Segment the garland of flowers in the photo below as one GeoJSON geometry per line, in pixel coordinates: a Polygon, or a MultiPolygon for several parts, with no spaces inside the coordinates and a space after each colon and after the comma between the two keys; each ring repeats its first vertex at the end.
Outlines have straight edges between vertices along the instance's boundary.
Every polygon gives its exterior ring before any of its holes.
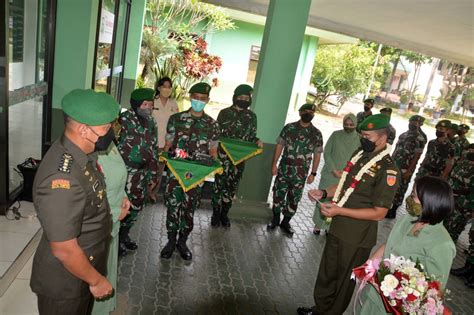
{"type": "MultiPolygon", "coordinates": [[[[359,160],[363,154],[363,150],[359,151],[347,164],[343,171],[343,173],[339,182],[334,196],[332,202],[339,207],[345,206],[344,205],[354,191],[356,187],[360,181],[363,175],[375,164],[391,152],[391,145],[387,145],[385,149],[375,156],[368,162],[363,166],[352,180],[352,182],[349,187],[345,192],[341,199],[340,197],[342,188],[346,180],[347,176],[351,169],[359,160]]],[[[330,223],[332,220],[332,218],[327,218],[325,222],[330,223]]]]}

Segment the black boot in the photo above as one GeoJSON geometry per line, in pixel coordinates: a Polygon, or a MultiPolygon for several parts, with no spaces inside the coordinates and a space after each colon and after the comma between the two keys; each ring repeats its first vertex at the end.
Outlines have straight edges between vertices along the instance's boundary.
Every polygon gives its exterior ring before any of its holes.
{"type": "Polygon", "coordinates": [[[119,242],[124,245],[126,249],[131,250],[136,250],[138,247],[137,243],[130,239],[129,234],[130,227],[122,227],[121,225],[119,233],[119,242]]]}
{"type": "Polygon", "coordinates": [[[269,230],[273,230],[280,225],[280,214],[278,213],[273,212],[273,217],[271,222],[267,225],[267,229],[269,230]]]}
{"type": "Polygon", "coordinates": [[[192,259],[192,254],[188,247],[187,247],[186,243],[188,236],[189,235],[181,232],[179,234],[179,238],[177,244],[177,248],[182,258],[182,259],[187,260],[187,261],[192,259]]]}
{"type": "Polygon", "coordinates": [[[220,212],[221,212],[219,208],[214,208],[213,206],[213,212],[211,218],[211,226],[214,227],[218,227],[220,223],[220,212]]]}
{"type": "Polygon", "coordinates": [[[119,258],[122,257],[123,257],[127,255],[127,251],[124,244],[123,243],[119,243],[118,254],[119,258]]]}
{"type": "Polygon", "coordinates": [[[474,272],[474,266],[468,262],[466,262],[464,266],[460,268],[454,269],[451,270],[450,273],[455,276],[462,277],[468,276],[470,274],[474,272]]]}
{"type": "Polygon", "coordinates": [[[176,240],[177,232],[168,232],[168,241],[167,243],[162,250],[160,255],[161,255],[162,258],[169,259],[172,255],[176,247],[176,240]]]}
{"type": "Polygon", "coordinates": [[[221,208],[220,221],[221,223],[224,228],[230,228],[231,224],[229,219],[228,217],[228,213],[230,209],[231,205],[230,203],[223,203],[222,210],[221,208]]]}
{"type": "Polygon", "coordinates": [[[280,225],[280,229],[284,232],[290,237],[292,237],[295,231],[292,228],[290,224],[291,217],[284,217],[280,225]]]}
{"type": "Polygon", "coordinates": [[[386,215],[385,218],[389,219],[393,219],[396,218],[396,213],[399,206],[400,205],[393,205],[389,210],[386,215]]]}

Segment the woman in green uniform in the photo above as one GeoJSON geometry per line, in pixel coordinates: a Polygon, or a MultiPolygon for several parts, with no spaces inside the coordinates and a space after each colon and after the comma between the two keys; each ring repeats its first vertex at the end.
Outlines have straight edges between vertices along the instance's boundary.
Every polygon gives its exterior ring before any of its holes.
{"type": "MultiPolygon", "coordinates": [[[[442,222],[450,213],[454,207],[452,191],[448,183],[440,178],[427,176],[418,179],[412,193],[406,200],[408,214],[401,218],[394,226],[385,245],[380,246],[370,259],[388,258],[391,254],[408,258],[414,261],[419,260],[428,274],[433,275],[439,280],[444,290],[448,279],[451,266],[456,253],[454,244],[448,232],[444,227],[442,222]]],[[[367,285],[362,294],[362,304],[360,314],[382,314],[386,313],[381,297],[371,285],[367,285]]]]}

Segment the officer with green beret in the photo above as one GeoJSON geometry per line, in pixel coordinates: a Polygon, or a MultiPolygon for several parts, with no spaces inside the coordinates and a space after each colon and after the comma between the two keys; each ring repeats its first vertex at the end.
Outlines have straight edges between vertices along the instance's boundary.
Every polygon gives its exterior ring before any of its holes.
{"type": "MultiPolygon", "coordinates": [[[[389,132],[387,142],[388,144],[392,145],[396,137],[396,130],[390,123],[389,128],[388,126],[389,132]]],[[[389,107],[385,107],[387,108],[382,108],[380,111],[380,113],[386,115],[386,116],[391,117],[392,111],[393,110],[389,107]]]]}
{"type": "Polygon", "coordinates": [[[399,185],[400,177],[399,170],[390,155],[390,148],[387,144],[389,118],[381,113],[367,117],[360,125],[361,135],[361,148],[355,152],[345,169],[338,185],[332,186],[325,190],[309,190],[310,199],[317,200],[332,197],[334,203],[326,203],[321,206],[321,213],[332,220],[321,261],[314,291],[314,307],[298,307],[297,314],[343,314],[350,302],[353,294],[355,283],[351,278],[352,269],[363,264],[369,257],[372,247],[376,244],[378,222],[384,218],[392,202],[399,185]]]}
{"type": "Polygon", "coordinates": [[[101,299],[112,295],[113,288],[105,276],[112,224],[111,210],[107,200],[104,177],[94,152],[105,150],[114,138],[110,123],[117,118],[119,106],[113,98],[106,93],[76,89],[65,95],[61,103],[64,115],[65,129],[61,137],[55,141],[42,160],[36,175],[33,188],[34,205],[43,230],[42,236],[34,257],[30,284],[33,292],[37,293],[39,314],[91,314],[93,298],[101,299]]]}
{"type": "Polygon", "coordinates": [[[417,164],[426,144],[426,140],[419,132],[423,117],[418,115],[410,116],[408,127],[408,130],[399,137],[394,151],[392,155],[392,158],[401,172],[401,179],[399,188],[394,199],[392,207],[387,213],[386,218],[392,219],[396,217],[396,211],[403,202],[406,191],[411,180],[412,175],[416,168],[417,164]]]}
{"type": "Polygon", "coordinates": [[[371,110],[373,107],[375,102],[373,98],[368,98],[363,101],[364,105],[364,110],[363,112],[359,112],[356,117],[357,119],[357,123],[358,125],[366,118],[373,114],[371,110]]]}
{"type": "Polygon", "coordinates": [[[158,145],[156,124],[152,115],[154,95],[155,91],[150,88],[138,88],[131,93],[130,102],[131,108],[121,114],[119,120],[121,127],[117,147],[126,165],[128,174],[126,188],[126,192],[131,204],[130,212],[121,222],[119,237],[119,256],[125,256],[128,250],[136,250],[138,246],[129,236],[129,231],[136,221],[138,214],[142,209],[146,200],[147,195],[151,193],[158,179],[158,145]]]}
{"type": "Polygon", "coordinates": [[[417,172],[416,179],[424,176],[441,176],[446,180],[454,165],[455,153],[455,146],[448,140],[447,132],[451,125],[450,120],[440,120],[436,126],[436,138],[428,142],[427,150],[425,156],[417,172]]]}
{"type": "MultiPolygon", "coordinates": [[[[263,143],[257,138],[257,117],[249,108],[252,102],[252,98],[253,88],[246,84],[240,84],[234,91],[231,106],[220,111],[217,120],[221,137],[241,140],[255,143],[262,147],[263,143]]],[[[220,225],[227,228],[230,227],[230,222],[228,217],[228,213],[232,205],[232,201],[234,197],[244,170],[245,163],[234,165],[221,147],[218,152],[218,155],[223,167],[223,173],[220,175],[216,174],[213,189],[212,203],[213,211],[211,219],[211,226],[216,227],[220,225]]]]}
{"type": "MultiPolygon", "coordinates": [[[[183,150],[190,155],[203,154],[217,158],[219,131],[216,121],[209,116],[204,112],[204,108],[209,101],[209,95],[212,87],[206,83],[202,82],[193,85],[189,91],[190,95],[191,107],[189,110],[172,115],[168,122],[166,140],[164,151],[179,149],[183,150]]],[[[176,247],[184,260],[192,260],[192,254],[186,244],[189,235],[193,229],[193,220],[194,212],[200,204],[203,183],[185,193],[175,177],[171,172],[168,172],[168,181],[165,192],[165,204],[167,208],[167,213],[166,224],[168,235],[168,242],[161,251],[161,257],[166,259],[171,257],[176,247]]]]}
{"type": "Polygon", "coordinates": [[[300,120],[285,125],[276,141],[277,143],[275,149],[272,166],[272,175],[276,177],[273,188],[273,219],[267,226],[268,231],[280,226],[281,230],[291,237],[294,232],[289,222],[296,212],[298,204],[301,199],[303,190],[305,183],[311,184],[315,178],[321,155],[323,148],[323,138],[321,133],[311,122],[314,117],[315,105],[311,104],[304,104],[299,109],[300,120]],[[278,161],[281,155],[283,156],[277,168],[278,161]],[[283,219],[280,224],[280,215],[283,214],[283,219]]]}

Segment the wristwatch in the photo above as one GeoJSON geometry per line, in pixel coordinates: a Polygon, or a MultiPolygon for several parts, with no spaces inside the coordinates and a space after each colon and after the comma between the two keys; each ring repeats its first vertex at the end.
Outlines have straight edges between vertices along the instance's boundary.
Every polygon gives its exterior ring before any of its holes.
{"type": "Polygon", "coordinates": [[[316,176],[317,173],[315,172],[311,172],[310,175],[315,176],[316,176]]]}

